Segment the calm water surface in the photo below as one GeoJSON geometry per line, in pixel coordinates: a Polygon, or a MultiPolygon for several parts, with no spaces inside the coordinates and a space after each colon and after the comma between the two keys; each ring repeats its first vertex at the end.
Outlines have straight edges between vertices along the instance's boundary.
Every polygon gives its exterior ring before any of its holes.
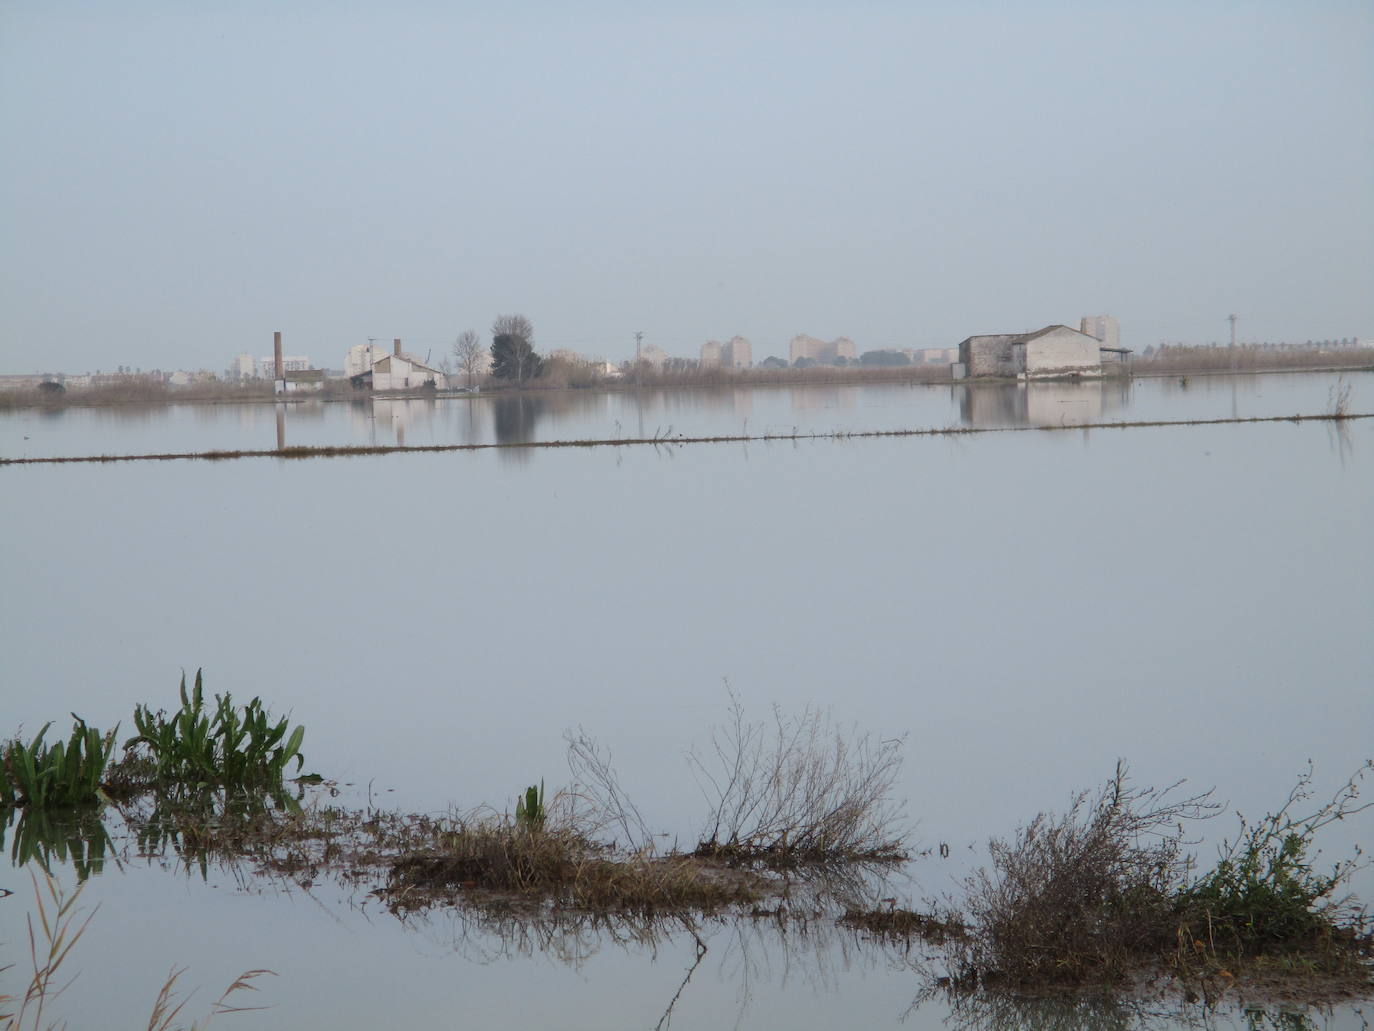
{"type": "MultiPolygon", "coordinates": [[[[907,740],[901,787],[920,848],[949,844],[950,857],[917,859],[904,892],[914,900],[953,891],[987,840],[1101,782],[1124,756],[1144,784],[1187,778],[1251,814],[1279,803],[1310,757],[1323,792],[1333,789],[1369,754],[1374,715],[1374,424],[1268,424],[930,438],[675,447],[402,455],[332,460],[0,468],[4,732],[79,713],[101,727],[128,720],[136,702],[171,705],[181,670],[205,667],[208,688],[262,697],[306,726],[308,768],[356,785],[352,797],[415,811],[509,803],[525,783],[566,781],[562,732],[581,725],[610,748],[623,780],[655,829],[692,842],[705,809],[682,756],[725,717],[727,680],[753,715],[820,705],[841,721],[907,740]]],[[[82,973],[57,1012],[75,1027],[136,1025],[172,963],[186,965],[203,1007],[242,969],[267,966],[281,975],[263,987],[271,1011],[225,1019],[245,1028],[417,1026],[651,1027],[658,1021],[696,955],[690,935],[622,946],[596,935],[557,941],[506,940],[442,912],[404,926],[375,905],[329,888],[286,891],[213,869],[208,881],[137,859],[92,878],[83,901],[102,907],[76,954],[82,973]]],[[[704,928],[709,951],[673,1012],[673,1027],[946,1026],[943,1006],[910,1007],[920,983],[902,959],[830,932],[780,939],[763,927],[704,928]]],[[[273,445],[269,408],[170,410],[145,423],[91,411],[6,414],[5,432],[28,418],[52,427],[61,449],[123,452],[273,445]]],[[[906,408],[889,389],[863,388],[812,418],[815,428],[960,423],[966,400],[946,390],[906,408]]],[[[1233,391],[1240,414],[1323,411],[1335,376],[1241,379],[1233,391]]],[[[1200,390],[1137,384],[1116,418],[1227,416],[1232,385],[1212,381],[1200,390]]],[[[0,964],[21,963],[27,873],[0,865],[0,964]]],[[[687,397],[657,399],[648,426],[696,434],[741,418],[687,397]]],[[[603,435],[632,399],[614,394],[587,402],[611,408],[537,422],[534,437],[603,435]]],[[[348,406],[323,407],[313,442],[289,413],[292,443],[356,440],[348,406]]],[[[789,391],[759,391],[750,401],[750,430],[799,418],[789,391]]],[[[1372,835],[1368,813],[1324,839],[1333,857],[1372,835]]],[[[451,439],[474,408],[432,405],[434,439],[451,439]]],[[[1322,1018],[1333,1027],[1360,1027],[1359,1011],[1345,1006],[1322,1018]]]]}
{"type": "Polygon", "coordinates": [[[877,384],[634,392],[559,392],[411,400],[157,406],[0,410],[0,458],[270,449],[278,446],[471,444],[590,439],[851,432],[967,426],[1070,426],[1096,422],[1236,418],[1318,414],[1331,410],[1337,390],[1347,390],[1351,411],[1374,411],[1374,373],[1167,377],[1074,384],[922,385],[877,384]]]}

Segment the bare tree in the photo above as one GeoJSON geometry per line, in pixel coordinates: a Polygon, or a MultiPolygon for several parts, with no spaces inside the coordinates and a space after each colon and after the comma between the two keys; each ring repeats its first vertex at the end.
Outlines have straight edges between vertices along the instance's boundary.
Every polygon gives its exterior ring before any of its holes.
{"type": "Polygon", "coordinates": [[[477,331],[469,329],[461,332],[452,348],[452,352],[461,370],[466,374],[468,388],[472,387],[476,375],[483,369],[486,359],[486,350],[477,331]]]}

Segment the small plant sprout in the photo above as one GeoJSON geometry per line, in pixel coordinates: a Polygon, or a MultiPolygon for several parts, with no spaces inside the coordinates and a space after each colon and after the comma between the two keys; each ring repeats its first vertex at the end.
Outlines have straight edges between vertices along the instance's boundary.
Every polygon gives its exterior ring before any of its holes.
{"type": "Polygon", "coordinates": [[[546,812],[544,802],[544,784],[542,778],[538,786],[531,785],[517,801],[515,816],[517,829],[529,832],[538,832],[543,830],[546,819],[546,812]]]}

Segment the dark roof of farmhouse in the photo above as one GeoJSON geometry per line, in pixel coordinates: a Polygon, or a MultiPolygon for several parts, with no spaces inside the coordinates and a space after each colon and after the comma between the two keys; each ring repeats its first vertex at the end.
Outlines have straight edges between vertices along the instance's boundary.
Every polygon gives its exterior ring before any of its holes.
{"type": "Polygon", "coordinates": [[[977,335],[967,338],[961,343],[1022,344],[1031,341],[1053,331],[1062,329],[1085,336],[1080,331],[1061,324],[1053,324],[1037,330],[1008,334],[977,335]]]}

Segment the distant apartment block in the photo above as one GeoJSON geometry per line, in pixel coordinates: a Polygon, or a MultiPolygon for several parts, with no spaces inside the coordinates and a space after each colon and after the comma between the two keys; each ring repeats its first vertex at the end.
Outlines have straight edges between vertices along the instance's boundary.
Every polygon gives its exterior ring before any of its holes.
{"type": "Polygon", "coordinates": [[[1115,317],[1109,315],[1083,316],[1080,321],[1080,331],[1089,336],[1093,337],[1109,348],[1118,348],[1120,344],[1119,324],[1115,317]]]}
{"type": "MultiPolygon", "coordinates": [[[[248,352],[237,355],[230,369],[237,379],[273,379],[275,375],[275,359],[271,356],[254,359],[248,352]]],[[[307,356],[283,356],[284,371],[289,372],[307,371],[312,368],[311,361],[307,356]]]]}
{"type": "Polygon", "coordinates": [[[749,340],[737,335],[724,345],[722,352],[722,363],[726,368],[741,369],[752,367],[752,348],[749,340]]]}
{"type": "Polygon", "coordinates": [[[792,365],[802,360],[820,363],[833,363],[838,359],[857,360],[857,348],[853,340],[843,337],[827,342],[805,334],[799,334],[789,342],[789,357],[792,365]]]}
{"type": "Polygon", "coordinates": [[[703,344],[700,353],[699,367],[705,369],[721,367],[735,369],[744,369],[752,366],[752,349],[749,340],[740,336],[734,336],[726,344],[716,340],[710,340],[703,344]]]}
{"type": "Polygon", "coordinates": [[[914,364],[948,364],[958,361],[959,349],[955,348],[938,348],[916,349],[910,352],[914,364]]]}
{"type": "Polygon", "coordinates": [[[648,366],[656,370],[662,370],[670,357],[661,349],[652,345],[642,347],[639,353],[639,360],[648,366]]]}
{"type": "Polygon", "coordinates": [[[346,354],[344,366],[345,375],[349,378],[367,373],[376,362],[386,357],[388,352],[383,347],[373,344],[359,344],[349,348],[346,354]]]}

